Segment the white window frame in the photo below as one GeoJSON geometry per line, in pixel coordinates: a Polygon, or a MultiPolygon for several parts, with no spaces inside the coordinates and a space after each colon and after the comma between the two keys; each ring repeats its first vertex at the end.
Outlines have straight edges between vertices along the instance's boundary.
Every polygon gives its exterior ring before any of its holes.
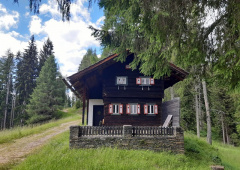
{"type": "Polygon", "coordinates": [[[142,77],[141,80],[141,85],[145,86],[149,86],[150,84],[150,78],[152,77],[142,77]],[[147,82],[148,80],[148,84],[147,82]]]}
{"type": "Polygon", "coordinates": [[[116,76],[116,78],[115,85],[120,86],[127,86],[128,84],[128,76],[116,76]],[[122,79],[123,82],[118,82],[118,79],[122,79]]]}
{"type": "Polygon", "coordinates": [[[112,103],[112,115],[119,115],[123,114],[123,105],[120,103],[112,103]],[[122,113],[120,113],[120,109],[122,110],[122,113]],[[120,108],[120,107],[121,107],[122,108],[120,108]]]}
{"type": "Polygon", "coordinates": [[[153,78],[149,77],[139,77],[137,78],[136,79],[136,84],[142,86],[151,86],[155,84],[155,80],[153,78]]]}
{"type": "Polygon", "coordinates": [[[129,103],[130,107],[130,113],[128,114],[132,115],[136,115],[140,114],[140,110],[141,112],[140,108],[140,104],[136,103],[129,103]]]}
{"type": "Polygon", "coordinates": [[[113,114],[119,114],[119,104],[112,104],[113,106],[113,114]]]}
{"type": "Polygon", "coordinates": [[[153,115],[154,115],[154,105],[156,104],[147,104],[148,106],[148,114],[153,115]]]}
{"type": "Polygon", "coordinates": [[[130,104],[130,114],[138,115],[137,114],[137,104],[130,104]]]}
{"type": "Polygon", "coordinates": [[[158,105],[154,103],[146,103],[144,106],[144,114],[149,115],[154,115],[158,114],[158,105]]]}

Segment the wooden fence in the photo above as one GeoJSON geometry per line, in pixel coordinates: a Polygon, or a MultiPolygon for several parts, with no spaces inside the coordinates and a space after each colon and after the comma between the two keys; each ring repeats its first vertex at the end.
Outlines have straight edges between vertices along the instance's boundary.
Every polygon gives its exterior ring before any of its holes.
{"type": "MultiPolygon", "coordinates": [[[[123,136],[124,134],[124,126],[97,126],[99,127],[91,126],[79,126],[79,136],[123,136]]],[[[147,136],[169,136],[174,135],[174,127],[158,127],[140,126],[132,126],[129,132],[129,129],[128,131],[127,133],[132,133],[130,135],[134,137],[135,136],[140,136],[138,137],[147,136]]],[[[128,130],[129,128],[129,126],[128,125],[128,130]]]]}
{"type": "Polygon", "coordinates": [[[115,126],[111,127],[95,126],[80,126],[80,132],[81,136],[100,136],[104,135],[105,136],[122,136],[123,132],[123,126],[115,126]]]}

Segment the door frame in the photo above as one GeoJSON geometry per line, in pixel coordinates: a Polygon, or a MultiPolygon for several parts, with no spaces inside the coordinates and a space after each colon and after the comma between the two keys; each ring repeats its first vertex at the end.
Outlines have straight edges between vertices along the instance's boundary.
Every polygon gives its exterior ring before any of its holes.
{"type": "Polygon", "coordinates": [[[89,99],[89,103],[88,112],[89,116],[88,117],[88,126],[93,126],[93,106],[96,105],[103,105],[104,107],[103,99],[89,99]]]}

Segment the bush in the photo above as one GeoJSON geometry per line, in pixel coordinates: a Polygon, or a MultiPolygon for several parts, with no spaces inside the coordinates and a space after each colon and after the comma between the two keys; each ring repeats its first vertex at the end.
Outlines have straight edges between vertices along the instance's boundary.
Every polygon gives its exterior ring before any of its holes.
{"type": "Polygon", "coordinates": [[[75,104],[75,108],[77,109],[81,107],[81,103],[80,100],[77,100],[75,104]]]}
{"type": "Polygon", "coordinates": [[[50,115],[39,115],[35,114],[33,115],[26,121],[28,125],[29,124],[42,123],[51,119],[53,117],[50,115]]]}

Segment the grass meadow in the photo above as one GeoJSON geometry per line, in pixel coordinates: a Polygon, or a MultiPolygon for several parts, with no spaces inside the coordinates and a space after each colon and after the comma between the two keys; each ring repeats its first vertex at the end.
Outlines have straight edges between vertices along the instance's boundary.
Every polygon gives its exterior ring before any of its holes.
{"type": "Polygon", "coordinates": [[[194,134],[185,133],[185,155],[177,154],[177,155],[165,152],[158,153],[146,150],[121,150],[114,148],[84,149],[69,149],[69,131],[59,135],[46,145],[38,152],[31,155],[22,163],[11,168],[18,170],[33,170],[37,169],[46,170],[64,170],[68,169],[75,170],[87,169],[94,170],[112,170],[116,169],[125,170],[131,169],[146,170],[146,169],[150,170],[161,169],[165,170],[180,169],[187,169],[191,170],[196,169],[210,169],[210,165],[221,165],[225,166],[225,169],[240,169],[240,148],[224,145],[215,141],[213,146],[208,145],[203,138],[199,140],[194,134]]]}
{"type": "Polygon", "coordinates": [[[79,110],[71,109],[69,109],[67,113],[62,111],[58,111],[57,116],[60,118],[56,120],[51,120],[50,122],[43,124],[38,124],[26,126],[18,127],[20,126],[11,129],[3,130],[5,131],[0,131],[0,144],[5,143],[12,142],[13,140],[21,138],[27,136],[43,132],[44,131],[53,127],[59,126],[60,124],[71,121],[77,120],[81,119],[80,118],[79,114],[75,114],[80,111],[79,110]]]}

